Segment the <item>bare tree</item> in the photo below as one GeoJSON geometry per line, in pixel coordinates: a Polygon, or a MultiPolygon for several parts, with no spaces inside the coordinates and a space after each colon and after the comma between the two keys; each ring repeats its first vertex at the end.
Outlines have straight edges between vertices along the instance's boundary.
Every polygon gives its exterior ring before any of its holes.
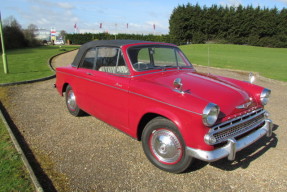
{"type": "Polygon", "coordinates": [[[21,26],[13,16],[8,16],[10,17],[5,18],[3,22],[3,26],[6,26],[16,28],[20,30],[23,28],[21,26]]]}
{"type": "Polygon", "coordinates": [[[40,44],[38,40],[35,38],[36,36],[35,34],[38,28],[36,25],[32,24],[31,24],[27,27],[28,28],[23,31],[24,33],[25,38],[28,40],[28,45],[32,47],[35,46],[39,45],[40,44]]]}
{"type": "Polygon", "coordinates": [[[65,30],[61,30],[60,32],[60,36],[63,41],[65,42],[65,38],[66,34],[67,34],[65,30]]]}

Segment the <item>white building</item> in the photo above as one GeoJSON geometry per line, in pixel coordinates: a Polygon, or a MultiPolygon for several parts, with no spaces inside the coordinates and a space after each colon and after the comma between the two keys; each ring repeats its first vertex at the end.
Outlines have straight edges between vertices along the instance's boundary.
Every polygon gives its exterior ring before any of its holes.
{"type": "Polygon", "coordinates": [[[43,41],[43,40],[50,41],[51,39],[51,34],[50,30],[42,29],[38,29],[35,31],[35,35],[36,39],[43,41]]]}

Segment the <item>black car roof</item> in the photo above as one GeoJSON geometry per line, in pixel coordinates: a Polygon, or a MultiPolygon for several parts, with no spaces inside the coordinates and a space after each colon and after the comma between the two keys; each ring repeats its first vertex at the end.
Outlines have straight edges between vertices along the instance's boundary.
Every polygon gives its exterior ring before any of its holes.
{"type": "Polygon", "coordinates": [[[83,54],[85,54],[86,51],[91,48],[101,46],[122,47],[121,46],[130,44],[145,43],[158,43],[156,42],[149,41],[135,40],[97,40],[95,41],[91,41],[84,44],[80,47],[78,52],[72,64],[72,66],[78,66],[78,65],[82,58],[83,54]]]}
{"type": "Polygon", "coordinates": [[[102,46],[109,46],[120,47],[124,45],[130,44],[143,43],[153,43],[150,41],[134,40],[98,40],[94,41],[91,41],[86,43],[82,45],[82,47],[91,48],[89,47],[102,46]]]}

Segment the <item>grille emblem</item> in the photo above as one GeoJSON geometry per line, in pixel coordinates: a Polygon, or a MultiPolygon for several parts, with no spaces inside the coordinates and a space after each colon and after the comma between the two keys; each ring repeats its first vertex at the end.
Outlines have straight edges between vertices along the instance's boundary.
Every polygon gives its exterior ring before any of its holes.
{"type": "Polygon", "coordinates": [[[251,104],[253,102],[251,102],[251,101],[244,104],[240,105],[235,108],[239,109],[244,109],[248,108],[251,104]]]}

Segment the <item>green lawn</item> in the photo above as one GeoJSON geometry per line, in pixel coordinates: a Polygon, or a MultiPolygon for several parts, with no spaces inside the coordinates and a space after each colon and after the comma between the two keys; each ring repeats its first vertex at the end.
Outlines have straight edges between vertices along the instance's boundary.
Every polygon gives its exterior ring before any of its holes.
{"type": "Polygon", "coordinates": [[[246,71],[259,72],[260,75],[270,78],[282,81],[287,81],[287,48],[267,48],[250,46],[238,45],[216,44],[195,44],[193,45],[185,45],[180,47],[184,52],[190,61],[195,64],[208,66],[208,47],[209,49],[209,56],[210,66],[214,67],[234,69],[242,70],[246,71]]]}
{"type": "MultiPolygon", "coordinates": [[[[0,62],[0,83],[7,83],[30,80],[46,77],[55,74],[51,70],[48,65],[48,59],[54,55],[67,51],[72,50],[78,48],[78,46],[62,46],[61,49],[57,46],[40,46],[42,47],[14,50],[10,50],[6,52],[8,59],[9,74],[4,74],[2,59],[1,57],[0,62]]],[[[8,133],[1,119],[0,120],[0,191],[35,191],[27,172],[19,155],[15,149],[11,141],[8,133]]],[[[6,98],[4,89],[0,89],[0,97],[2,100],[6,98]]]]}
{"type": "Polygon", "coordinates": [[[1,119],[0,120],[0,191],[35,191],[35,190],[30,179],[21,159],[21,158],[14,147],[11,141],[8,133],[1,119]]]}
{"type": "Polygon", "coordinates": [[[54,55],[67,51],[72,50],[78,48],[78,46],[61,46],[61,50],[58,46],[40,46],[42,47],[11,50],[6,51],[7,59],[8,57],[8,62],[9,74],[4,74],[2,57],[0,60],[0,83],[8,83],[21,81],[32,80],[49,76],[55,74],[51,70],[48,65],[48,59],[54,55]]]}

